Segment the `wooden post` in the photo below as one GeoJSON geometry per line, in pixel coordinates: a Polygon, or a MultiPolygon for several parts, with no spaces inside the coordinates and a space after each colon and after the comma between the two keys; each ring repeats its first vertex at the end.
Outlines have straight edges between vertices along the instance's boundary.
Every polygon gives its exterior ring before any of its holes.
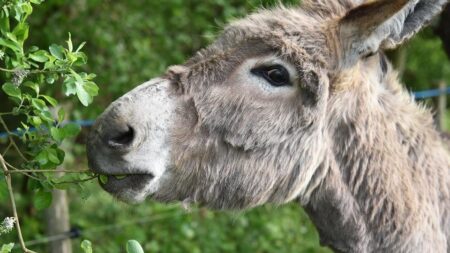
{"type": "Polygon", "coordinates": [[[444,131],[446,127],[445,124],[446,111],[447,99],[447,94],[445,93],[446,87],[446,85],[444,81],[440,81],[439,84],[439,88],[441,92],[440,96],[438,98],[437,113],[436,118],[437,122],[437,126],[440,131],[444,131]]]}
{"type": "MultiPolygon", "coordinates": [[[[70,226],[69,211],[66,191],[54,189],[52,193],[53,199],[51,206],[46,210],[47,234],[51,236],[67,232],[70,230],[70,226]]],[[[54,241],[50,243],[49,248],[49,253],[72,253],[72,247],[70,238],[66,238],[68,239],[54,241]]]]}

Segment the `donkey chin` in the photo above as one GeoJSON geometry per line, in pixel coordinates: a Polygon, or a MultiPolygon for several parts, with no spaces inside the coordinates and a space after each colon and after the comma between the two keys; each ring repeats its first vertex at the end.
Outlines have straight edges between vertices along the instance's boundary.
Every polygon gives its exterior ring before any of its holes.
{"type": "Polygon", "coordinates": [[[164,178],[169,159],[170,147],[168,141],[169,131],[175,103],[168,91],[169,81],[160,78],[156,78],[141,85],[126,94],[111,104],[97,120],[88,138],[87,150],[89,166],[93,172],[99,174],[99,182],[102,188],[122,201],[130,203],[141,202],[157,190],[161,180],[164,178]]]}

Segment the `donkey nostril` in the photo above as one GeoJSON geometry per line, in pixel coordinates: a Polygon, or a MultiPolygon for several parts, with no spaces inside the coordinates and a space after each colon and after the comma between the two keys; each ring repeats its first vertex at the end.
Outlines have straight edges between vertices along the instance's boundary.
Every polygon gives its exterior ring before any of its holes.
{"type": "Polygon", "coordinates": [[[133,128],[128,126],[127,130],[123,132],[117,133],[111,137],[108,141],[108,145],[111,147],[115,148],[119,148],[129,146],[133,141],[135,136],[135,132],[133,128]]]}

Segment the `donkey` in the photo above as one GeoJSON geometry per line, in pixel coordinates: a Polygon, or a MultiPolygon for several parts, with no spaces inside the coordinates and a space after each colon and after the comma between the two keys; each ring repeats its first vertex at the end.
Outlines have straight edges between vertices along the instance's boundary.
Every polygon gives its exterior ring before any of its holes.
{"type": "Polygon", "coordinates": [[[377,1],[345,0],[304,0],[301,7],[278,7],[272,10],[262,10],[228,26],[215,42],[182,65],[170,67],[163,76],[144,83],[112,103],[98,119],[89,136],[87,147],[89,165],[92,171],[102,176],[100,186],[119,199],[128,202],[139,202],[149,198],[164,202],[179,201],[196,203],[215,209],[247,209],[267,203],[281,204],[295,200],[306,210],[319,232],[322,244],[338,252],[450,252],[450,155],[433,124],[430,111],[416,103],[409,93],[403,89],[394,70],[381,51],[396,47],[414,35],[442,9],[447,0],[381,0],[377,1]]]}

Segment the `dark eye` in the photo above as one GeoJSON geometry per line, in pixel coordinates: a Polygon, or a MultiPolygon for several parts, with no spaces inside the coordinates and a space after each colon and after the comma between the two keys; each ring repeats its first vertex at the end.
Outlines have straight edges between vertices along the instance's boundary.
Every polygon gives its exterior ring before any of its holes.
{"type": "Polygon", "coordinates": [[[291,85],[289,72],[283,66],[279,65],[272,65],[274,66],[269,66],[259,67],[252,70],[250,71],[254,74],[262,77],[266,80],[273,86],[279,87],[282,86],[289,86],[291,85]]]}

